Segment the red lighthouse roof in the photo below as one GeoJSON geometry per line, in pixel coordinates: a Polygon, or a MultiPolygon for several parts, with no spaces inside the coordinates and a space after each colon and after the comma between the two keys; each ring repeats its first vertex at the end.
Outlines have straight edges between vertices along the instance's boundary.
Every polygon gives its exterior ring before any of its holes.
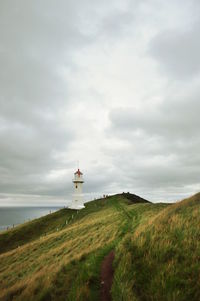
{"type": "Polygon", "coordinates": [[[78,176],[83,175],[83,174],[79,169],[74,173],[75,175],[78,174],[78,176]]]}

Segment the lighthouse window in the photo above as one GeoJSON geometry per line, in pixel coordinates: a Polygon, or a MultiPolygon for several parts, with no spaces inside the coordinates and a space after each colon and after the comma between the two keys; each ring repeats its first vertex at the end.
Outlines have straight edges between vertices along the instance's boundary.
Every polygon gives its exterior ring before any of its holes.
{"type": "Polygon", "coordinates": [[[76,187],[77,189],[77,184],[76,187]]]}

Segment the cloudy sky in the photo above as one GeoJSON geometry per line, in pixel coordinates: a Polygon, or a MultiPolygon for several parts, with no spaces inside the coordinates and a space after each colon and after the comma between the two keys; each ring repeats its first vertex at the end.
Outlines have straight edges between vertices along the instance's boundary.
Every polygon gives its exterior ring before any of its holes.
{"type": "Polygon", "coordinates": [[[87,200],[105,193],[114,193],[129,191],[153,201],[174,201],[200,191],[200,117],[200,5],[198,0],[175,0],[171,1],[155,0],[53,0],[0,0],[0,205],[63,205],[68,203],[72,194],[72,178],[78,161],[85,178],[84,191],[87,200]]]}

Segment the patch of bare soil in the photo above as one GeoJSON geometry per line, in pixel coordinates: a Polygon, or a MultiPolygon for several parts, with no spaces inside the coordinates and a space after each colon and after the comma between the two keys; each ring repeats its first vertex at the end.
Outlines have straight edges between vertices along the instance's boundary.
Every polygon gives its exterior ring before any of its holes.
{"type": "Polygon", "coordinates": [[[111,291],[111,289],[114,272],[112,264],[113,264],[114,257],[115,255],[113,249],[104,259],[101,266],[101,296],[100,300],[103,301],[112,301],[110,289],[111,291]]]}

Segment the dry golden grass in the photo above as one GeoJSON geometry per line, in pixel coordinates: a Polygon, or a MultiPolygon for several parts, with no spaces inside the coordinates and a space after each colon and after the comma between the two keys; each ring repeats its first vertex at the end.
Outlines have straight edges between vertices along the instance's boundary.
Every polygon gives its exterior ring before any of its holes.
{"type": "Polygon", "coordinates": [[[114,300],[140,300],[144,301],[155,300],[166,300],[186,301],[191,300],[196,301],[200,300],[200,240],[200,194],[199,194],[168,207],[147,219],[143,221],[133,233],[128,233],[117,249],[115,282],[113,288],[113,294],[114,300]],[[121,283],[121,289],[116,296],[118,283],[121,283]]]}
{"type": "Polygon", "coordinates": [[[20,227],[20,232],[10,233],[8,237],[0,241],[5,244],[9,236],[16,239],[15,243],[10,243],[10,249],[4,246],[5,250],[0,256],[0,300],[35,301],[65,300],[72,301],[88,301],[99,300],[100,278],[100,268],[103,257],[114,247],[116,251],[114,283],[112,289],[114,301],[122,300],[129,301],[169,300],[184,301],[181,291],[182,286],[188,287],[189,283],[192,290],[188,289],[187,298],[193,296],[194,301],[198,293],[197,287],[199,284],[197,268],[199,267],[198,256],[200,252],[199,237],[200,214],[199,195],[173,205],[144,203],[138,204],[133,204],[122,196],[117,196],[112,198],[100,200],[87,205],[86,209],[82,210],[72,218],[70,211],[62,211],[55,216],[55,221],[50,217],[39,220],[40,227],[32,240],[27,235],[34,232],[37,221],[26,226],[26,240],[20,247],[16,247],[23,233],[23,226],[20,227]],[[69,218],[69,224],[65,225],[65,218],[69,218]],[[55,224],[48,228],[48,222],[55,224]],[[183,264],[187,266],[188,270],[182,268],[183,264]]]}
{"type": "Polygon", "coordinates": [[[34,296],[41,285],[44,287],[50,287],[52,282],[56,275],[63,265],[66,265],[73,260],[79,260],[83,257],[108,244],[118,237],[120,225],[123,222],[122,217],[119,212],[112,208],[105,208],[107,209],[92,214],[85,217],[75,223],[60,231],[50,234],[30,243],[24,245],[18,248],[0,255],[0,299],[5,299],[10,296],[15,295],[15,299],[25,298],[25,296],[34,296]]]}

